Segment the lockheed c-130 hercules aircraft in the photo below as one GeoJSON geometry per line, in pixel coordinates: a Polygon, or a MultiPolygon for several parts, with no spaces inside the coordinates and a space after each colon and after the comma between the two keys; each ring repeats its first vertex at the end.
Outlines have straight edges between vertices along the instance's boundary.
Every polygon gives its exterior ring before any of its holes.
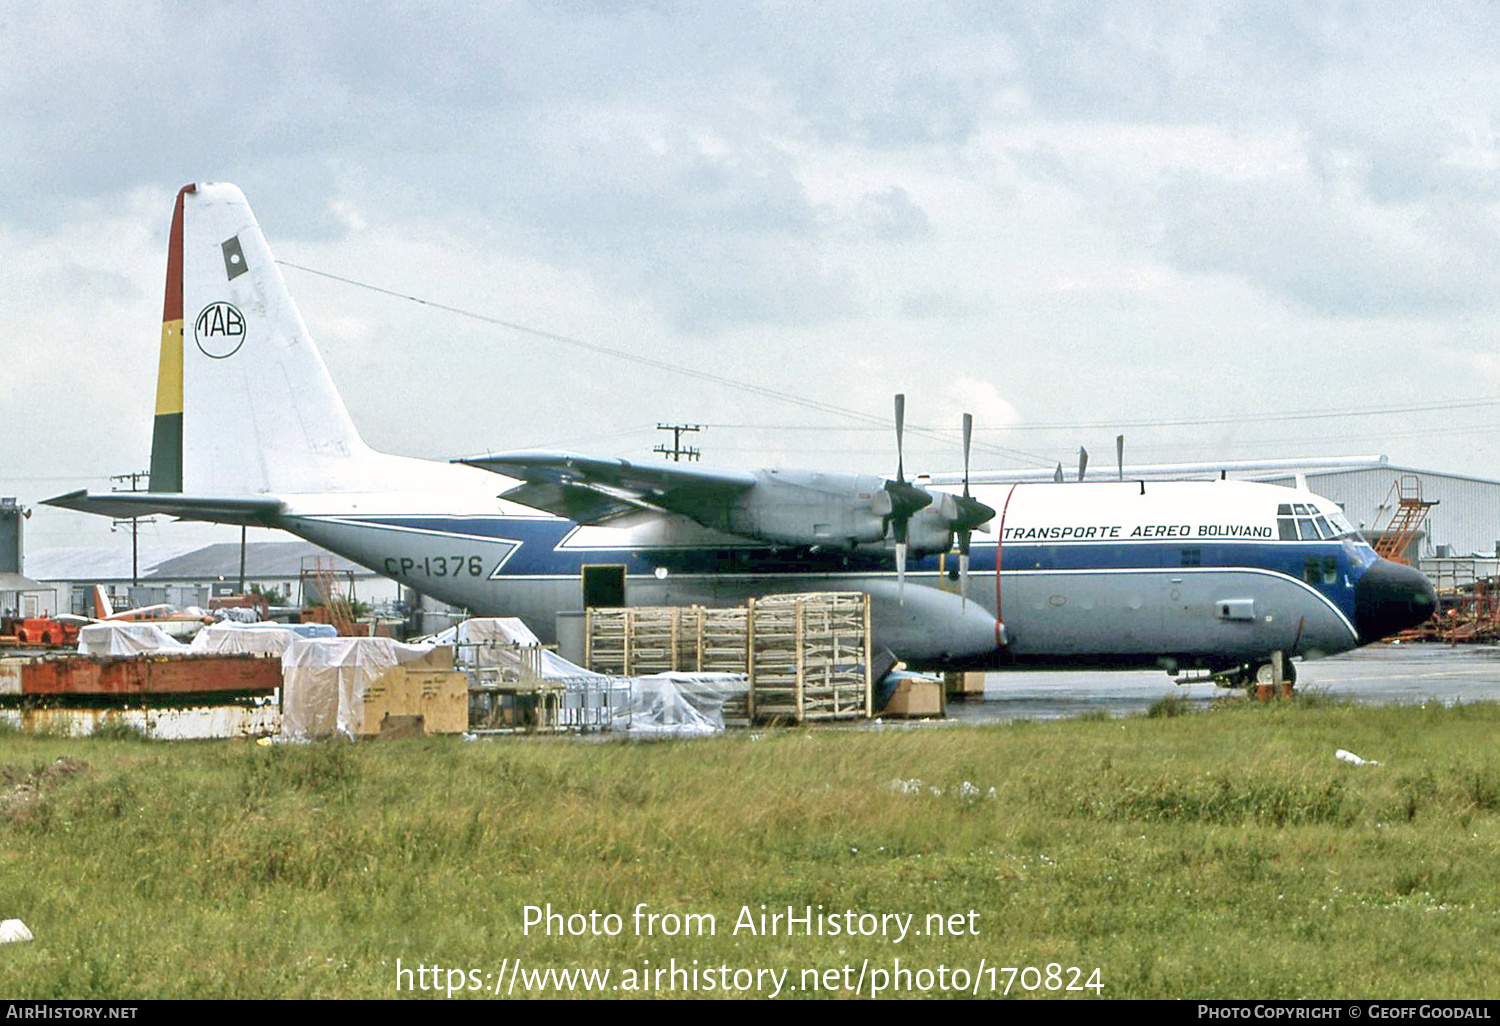
{"type": "Polygon", "coordinates": [[[440,463],[370,450],[352,424],[243,194],[231,184],[183,187],[172,215],[149,492],[69,493],[49,504],[115,517],[162,513],[186,519],[280,528],[429,595],[484,615],[520,615],[545,639],[552,637],[557,613],[593,605],[738,605],[749,597],[784,592],[843,590],[869,593],[875,642],[915,667],[1094,666],[1206,670],[1226,681],[1249,680],[1281,653],[1286,657],[1340,653],[1420,622],[1434,612],[1435,592],[1422,573],[1377,557],[1332,502],[1299,488],[1230,480],[970,484],[966,420],[964,470],[957,493],[908,481],[899,458],[901,403],[897,403],[897,478],[793,470],[727,471],[550,453],[519,453],[440,463]]]}

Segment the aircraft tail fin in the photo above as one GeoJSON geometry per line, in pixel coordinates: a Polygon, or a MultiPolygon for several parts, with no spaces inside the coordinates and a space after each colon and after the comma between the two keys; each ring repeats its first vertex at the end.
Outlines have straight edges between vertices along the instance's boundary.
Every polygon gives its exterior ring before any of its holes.
{"type": "Polygon", "coordinates": [[[113,616],[115,611],[103,585],[95,584],[94,591],[95,618],[101,620],[107,619],[113,616]]]}
{"type": "Polygon", "coordinates": [[[184,186],[176,198],[170,237],[151,463],[151,492],[241,496],[357,489],[368,475],[371,452],[359,436],[300,315],[245,197],[233,184],[204,184],[184,186]]]}

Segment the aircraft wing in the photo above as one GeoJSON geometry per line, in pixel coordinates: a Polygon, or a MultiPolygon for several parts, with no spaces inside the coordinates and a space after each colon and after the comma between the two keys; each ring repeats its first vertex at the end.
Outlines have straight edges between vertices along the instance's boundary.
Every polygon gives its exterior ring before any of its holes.
{"type": "Polygon", "coordinates": [[[523,452],[455,460],[525,482],[500,496],[583,524],[600,525],[648,511],[693,516],[704,509],[730,502],[757,485],[757,477],[749,472],[667,464],[638,465],[622,459],[606,459],[566,453],[523,452]]]}
{"type": "Polygon", "coordinates": [[[118,518],[126,518],[156,514],[170,515],[182,519],[252,526],[274,526],[274,519],[284,506],[281,500],[269,497],[203,497],[164,492],[118,492],[96,493],[80,490],[43,501],[47,505],[118,518]]]}

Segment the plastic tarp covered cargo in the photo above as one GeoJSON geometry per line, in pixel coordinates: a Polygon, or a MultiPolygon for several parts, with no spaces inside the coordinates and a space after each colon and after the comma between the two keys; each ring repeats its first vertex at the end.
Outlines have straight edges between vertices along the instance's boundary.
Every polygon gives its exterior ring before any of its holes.
{"type": "Polygon", "coordinates": [[[545,679],[602,678],[606,676],[579,666],[566,659],[557,653],[549,650],[544,650],[541,655],[542,669],[542,674],[545,679]]]}
{"type": "Polygon", "coordinates": [[[332,624],[318,623],[298,623],[282,625],[285,629],[289,630],[301,638],[334,638],[338,636],[336,628],[332,624]]]}
{"type": "Polygon", "coordinates": [[[365,693],[372,683],[399,664],[419,661],[434,651],[435,645],[405,645],[386,638],[339,638],[325,639],[297,639],[282,655],[283,687],[282,735],[301,740],[331,736],[336,732],[355,739],[367,732],[363,722],[365,693]]]}
{"type": "Polygon", "coordinates": [[[482,645],[507,645],[536,646],[540,644],[539,639],[521,619],[514,617],[493,617],[489,618],[471,618],[456,625],[458,643],[482,645]]]}
{"type": "Polygon", "coordinates": [[[195,636],[190,647],[195,654],[247,654],[280,657],[298,636],[280,624],[263,624],[247,625],[228,621],[207,626],[195,636]]]}
{"type": "Polygon", "coordinates": [[[158,625],[147,623],[120,622],[91,623],[80,630],[77,650],[79,654],[91,656],[127,656],[159,652],[186,653],[190,651],[188,647],[165,633],[158,625]]]}
{"type": "Polygon", "coordinates": [[[538,637],[518,618],[471,618],[460,623],[454,628],[460,661],[478,668],[501,668],[521,677],[527,665],[537,663],[541,647],[538,637]]]}
{"type": "Polygon", "coordinates": [[[701,736],[724,732],[723,706],[730,697],[748,692],[748,679],[742,674],[677,672],[630,678],[631,699],[628,712],[622,709],[616,713],[612,728],[634,737],[701,736]]]}

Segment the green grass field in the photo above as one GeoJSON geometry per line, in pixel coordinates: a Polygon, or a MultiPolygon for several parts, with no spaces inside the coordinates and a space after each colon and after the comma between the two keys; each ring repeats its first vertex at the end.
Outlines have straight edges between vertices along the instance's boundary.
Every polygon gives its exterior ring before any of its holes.
{"type": "Polygon", "coordinates": [[[1363,708],[1306,699],[1267,706],[1234,702],[1200,713],[972,728],[744,732],[706,741],[635,744],[553,739],[425,740],[295,747],[0,735],[0,917],[25,919],[37,941],[0,947],[0,993],[19,998],[446,997],[522,994],[533,970],[611,970],[604,995],[683,994],[695,969],[698,994],[770,994],[807,996],[812,980],[868,994],[884,970],[888,995],[1003,989],[1012,966],[1011,995],[1094,997],[1096,990],[1048,990],[1097,981],[1105,998],[1494,997],[1500,922],[1500,706],[1363,708]],[[784,911],[911,916],[906,937],[735,932],[743,907],[756,915],[784,911]],[[554,912],[618,914],[618,936],[524,934],[525,907],[550,905],[554,912]],[[714,916],[714,936],[637,935],[632,911],[714,916]],[[1383,763],[1359,768],[1333,758],[1340,747],[1383,763]],[[929,913],[963,929],[956,936],[925,931],[929,913]]]}

